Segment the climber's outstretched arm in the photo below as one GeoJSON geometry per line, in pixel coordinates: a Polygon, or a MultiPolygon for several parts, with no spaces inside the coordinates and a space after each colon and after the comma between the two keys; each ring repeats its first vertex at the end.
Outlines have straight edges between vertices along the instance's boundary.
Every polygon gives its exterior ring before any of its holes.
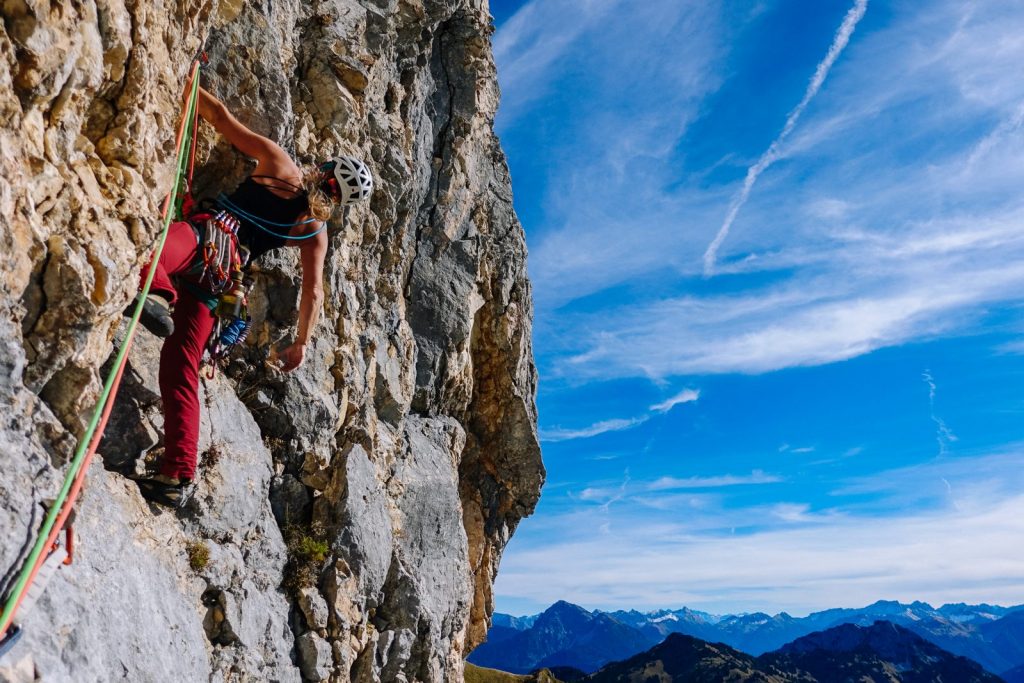
{"type": "Polygon", "coordinates": [[[271,140],[252,131],[239,121],[221,101],[200,86],[198,96],[198,114],[207,121],[237,149],[243,154],[258,161],[264,168],[260,170],[270,175],[277,175],[280,170],[298,171],[290,157],[281,147],[271,140]]]}
{"type": "MultiPolygon", "coordinates": [[[[306,345],[309,343],[323,307],[324,293],[322,282],[324,265],[328,242],[326,231],[321,233],[305,241],[300,247],[302,278],[299,311],[298,328],[294,343],[277,354],[281,364],[281,369],[287,372],[293,370],[301,364],[304,358],[306,345]]],[[[319,228],[319,224],[309,226],[309,230],[319,228]]]]}

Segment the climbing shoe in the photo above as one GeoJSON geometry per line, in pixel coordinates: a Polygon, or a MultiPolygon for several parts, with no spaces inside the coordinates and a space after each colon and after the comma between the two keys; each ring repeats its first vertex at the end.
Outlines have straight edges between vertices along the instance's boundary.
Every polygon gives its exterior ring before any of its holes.
{"type": "MultiPolygon", "coordinates": [[[[174,326],[169,302],[158,294],[151,293],[146,296],[143,306],[140,321],[145,328],[158,337],[167,337],[173,334],[174,326]]],[[[140,293],[129,307],[124,312],[125,316],[130,316],[134,313],[134,309],[137,304],[140,293]]]]}
{"type": "Polygon", "coordinates": [[[150,477],[136,480],[142,496],[152,503],[172,508],[181,508],[187,500],[187,494],[188,486],[192,483],[188,480],[182,480],[161,475],[155,475],[150,477]]]}

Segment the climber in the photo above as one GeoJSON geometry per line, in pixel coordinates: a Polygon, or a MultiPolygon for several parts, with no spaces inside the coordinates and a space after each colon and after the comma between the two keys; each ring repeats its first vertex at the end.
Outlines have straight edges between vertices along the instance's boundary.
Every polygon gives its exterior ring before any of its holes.
{"type": "MultiPolygon", "coordinates": [[[[292,245],[300,248],[301,282],[297,332],[293,342],[275,354],[280,369],[288,373],[301,365],[322,308],[323,298],[322,278],[328,241],[323,225],[338,204],[346,206],[369,197],[373,180],[364,162],[348,156],[337,156],[318,166],[301,169],[279,145],[245,127],[214,95],[199,87],[197,112],[241,153],[257,161],[254,171],[232,194],[219,196],[211,213],[191,212],[188,220],[171,224],[153,279],[151,292],[144,302],[141,323],[154,334],[166,338],[160,356],[159,381],[164,413],[164,452],[156,475],[137,480],[143,495],[152,502],[171,507],[182,505],[184,491],[195,476],[200,422],[198,384],[202,356],[215,325],[219,292],[211,291],[209,271],[221,262],[211,264],[209,232],[221,230],[230,238],[219,242],[236,272],[270,250],[292,245]]],[[[143,268],[143,281],[153,263],[143,268]]]]}

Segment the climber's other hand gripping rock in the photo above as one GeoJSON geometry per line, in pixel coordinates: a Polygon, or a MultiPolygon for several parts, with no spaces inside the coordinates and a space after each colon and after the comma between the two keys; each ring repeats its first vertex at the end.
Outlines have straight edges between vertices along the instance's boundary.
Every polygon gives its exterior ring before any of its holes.
{"type": "Polygon", "coordinates": [[[284,348],[279,352],[275,354],[276,367],[284,372],[290,372],[300,366],[305,359],[306,345],[302,343],[296,342],[284,348]]]}

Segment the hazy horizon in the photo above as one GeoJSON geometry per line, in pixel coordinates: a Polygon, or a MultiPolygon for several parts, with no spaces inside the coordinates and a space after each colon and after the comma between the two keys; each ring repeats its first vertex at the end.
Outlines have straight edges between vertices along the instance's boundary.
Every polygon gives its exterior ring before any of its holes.
{"type": "MultiPolygon", "coordinates": [[[[659,612],[673,612],[685,609],[695,612],[707,614],[714,617],[739,616],[754,614],[767,614],[773,618],[783,613],[796,618],[803,618],[815,613],[825,611],[829,609],[848,609],[855,610],[864,609],[880,602],[898,602],[902,605],[909,605],[915,602],[926,604],[932,609],[939,610],[945,607],[963,604],[969,607],[977,607],[986,606],[1011,611],[1024,608],[1024,604],[1003,605],[991,603],[945,603],[941,605],[933,605],[924,601],[918,601],[906,602],[880,599],[871,603],[855,607],[838,605],[822,610],[817,610],[803,613],[786,610],[775,612],[767,612],[763,610],[754,610],[739,612],[714,612],[685,605],[674,607],[635,608],[631,610],[644,614],[659,612]]],[[[496,610],[496,612],[516,619],[536,617],[559,602],[569,602],[590,612],[614,613],[620,611],[631,611],[630,608],[605,609],[588,607],[567,601],[558,601],[539,611],[527,614],[511,614],[496,610]]]]}

